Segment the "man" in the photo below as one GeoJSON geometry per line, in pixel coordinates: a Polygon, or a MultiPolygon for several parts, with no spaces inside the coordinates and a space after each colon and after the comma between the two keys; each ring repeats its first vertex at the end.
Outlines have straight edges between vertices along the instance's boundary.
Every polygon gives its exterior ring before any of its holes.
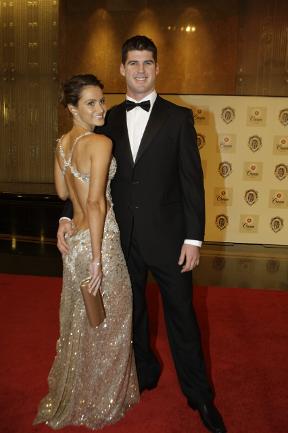
{"type": "MultiPolygon", "coordinates": [[[[155,83],[159,70],[157,62],[157,49],[152,40],[144,36],[136,36],[127,40],[122,47],[122,60],[120,71],[127,83],[127,98],[125,102],[111,109],[107,117],[107,124],[102,131],[114,141],[114,153],[117,163],[117,172],[111,186],[115,213],[120,229],[122,246],[126,259],[133,289],[134,347],[140,391],[153,389],[157,384],[160,374],[160,364],[150,346],[145,290],[149,269],[160,286],[170,345],[181,388],[191,408],[198,411],[205,426],[213,433],[225,433],[226,429],[220,414],[213,403],[213,393],[206,372],[198,326],[192,303],[192,269],[199,264],[199,252],[204,234],[205,216],[203,176],[191,111],[171,103],[158,96],[155,90],[155,83]]],[[[66,221],[60,223],[58,234],[59,250],[65,251],[63,233],[68,230],[66,221]]]]}

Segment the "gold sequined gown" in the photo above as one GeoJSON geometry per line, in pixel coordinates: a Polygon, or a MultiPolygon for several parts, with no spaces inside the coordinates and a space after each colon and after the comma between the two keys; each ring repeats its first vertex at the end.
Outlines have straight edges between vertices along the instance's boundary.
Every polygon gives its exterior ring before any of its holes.
{"type": "MultiPolygon", "coordinates": [[[[54,429],[58,429],[68,425],[84,425],[92,429],[97,429],[121,419],[129,407],[139,401],[139,395],[132,343],[132,297],[130,281],[125,261],[120,245],[119,229],[118,229],[112,205],[106,216],[102,246],[103,279],[101,288],[107,317],[97,329],[89,326],[80,289],[80,282],[89,275],[88,268],[91,258],[91,246],[89,229],[80,231],[68,239],[70,253],[63,259],[63,284],[60,308],[60,336],[57,342],[56,355],[53,365],[48,377],[49,393],[41,402],[34,424],[45,423],[54,429]]],[[[107,189],[107,199],[111,204],[110,182],[116,171],[116,162],[112,158],[107,189]]]]}

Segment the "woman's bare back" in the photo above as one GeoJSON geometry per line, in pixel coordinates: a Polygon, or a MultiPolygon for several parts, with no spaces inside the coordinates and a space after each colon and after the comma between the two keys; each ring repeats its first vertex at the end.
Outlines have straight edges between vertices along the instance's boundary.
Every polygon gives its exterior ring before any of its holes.
{"type": "MultiPolygon", "coordinates": [[[[103,152],[103,143],[110,140],[106,137],[87,131],[79,135],[74,135],[72,131],[62,136],[57,147],[57,152],[56,156],[62,172],[65,177],[65,180],[68,191],[69,197],[73,205],[73,222],[76,230],[80,229],[84,229],[88,227],[87,203],[89,192],[91,176],[91,166],[95,158],[101,159],[101,155],[103,152]]],[[[111,205],[107,200],[107,211],[111,205]]],[[[105,182],[108,181],[106,176],[105,182]]]]}

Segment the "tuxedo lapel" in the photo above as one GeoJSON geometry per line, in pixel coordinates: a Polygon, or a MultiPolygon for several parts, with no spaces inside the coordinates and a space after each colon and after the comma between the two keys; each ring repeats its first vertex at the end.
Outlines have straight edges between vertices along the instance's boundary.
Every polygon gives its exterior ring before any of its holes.
{"type": "Polygon", "coordinates": [[[158,96],[153,106],[152,111],[150,116],[142,138],[136,157],[135,164],[137,163],[149,146],[161,127],[165,120],[167,116],[167,111],[169,110],[163,102],[162,98],[158,96]]]}
{"type": "Polygon", "coordinates": [[[133,166],[134,164],[129,138],[127,126],[126,113],[125,102],[117,107],[119,111],[116,117],[117,123],[113,123],[113,129],[115,132],[114,137],[117,136],[115,141],[117,144],[117,148],[118,148],[117,152],[122,153],[120,154],[128,159],[129,165],[133,166]]]}

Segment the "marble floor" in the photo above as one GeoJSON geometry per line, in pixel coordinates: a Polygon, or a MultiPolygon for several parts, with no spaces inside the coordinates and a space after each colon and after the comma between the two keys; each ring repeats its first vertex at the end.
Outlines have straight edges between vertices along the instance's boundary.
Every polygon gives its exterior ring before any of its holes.
{"type": "MultiPolygon", "coordinates": [[[[63,202],[56,196],[53,184],[0,183],[0,272],[6,273],[60,276],[62,272],[62,263],[61,256],[57,249],[55,241],[58,223],[63,207],[63,202]]],[[[201,259],[199,267],[194,271],[194,284],[202,285],[282,290],[288,290],[288,246],[217,243],[205,242],[201,250],[201,259]]]]}
{"type": "MultiPolygon", "coordinates": [[[[202,248],[200,265],[194,272],[194,281],[195,285],[201,285],[250,288],[261,289],[288,290],[288,247],[284,247],[243,244],[227,244],[205,243],[202,248]]],[[[7,273],[41,275],[60,276],[62,271],[61,256],[53,239],[41,241],[27,236],[9,238],[0,236],[0,273],[7,273]]]]}

